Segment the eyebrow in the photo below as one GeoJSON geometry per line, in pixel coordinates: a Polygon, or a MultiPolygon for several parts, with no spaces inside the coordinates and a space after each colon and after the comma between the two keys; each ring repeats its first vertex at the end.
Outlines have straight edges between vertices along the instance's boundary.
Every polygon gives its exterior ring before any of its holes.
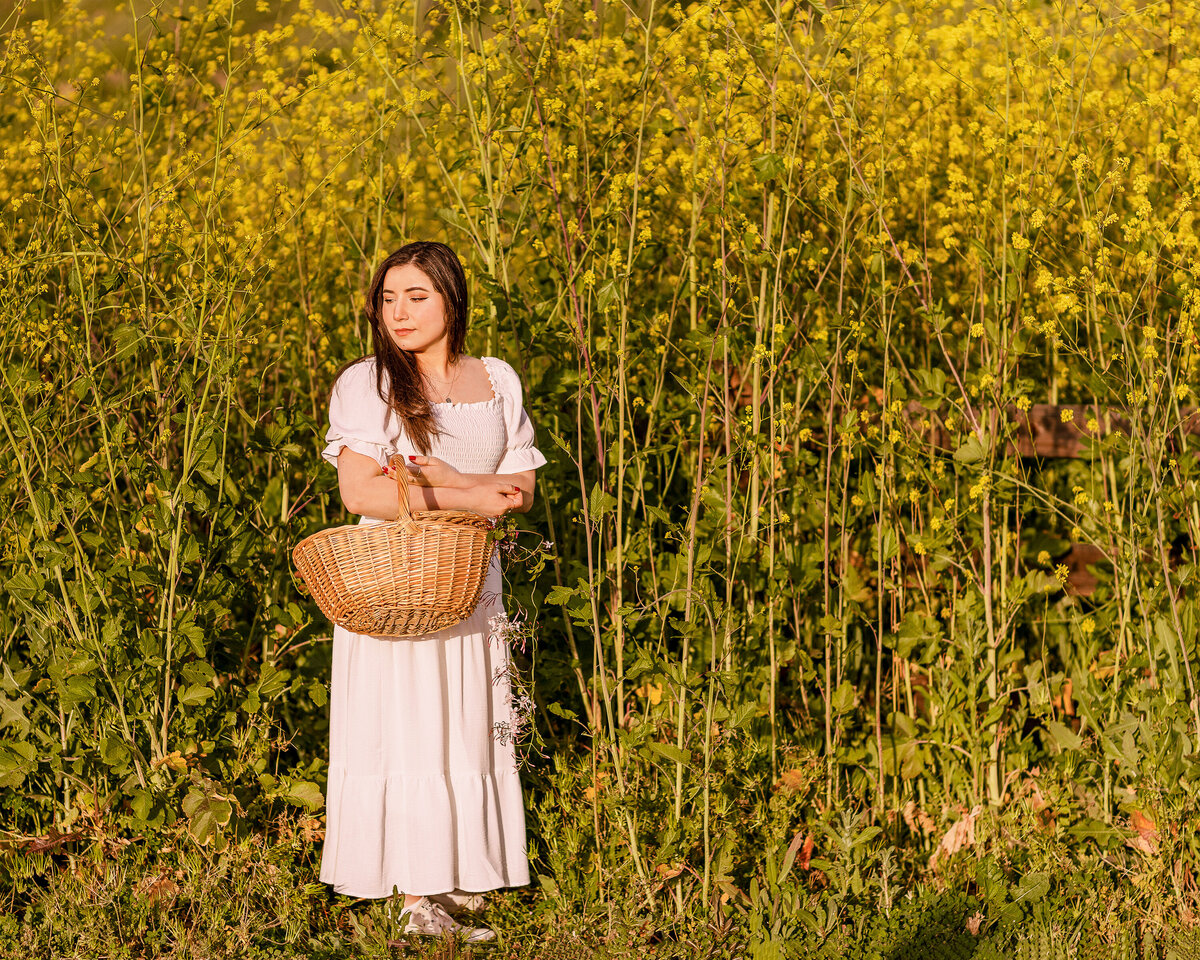
{"type": "MultiPolygon", "coordinates": [[[[419,286],[412,287],[406,288],[404,292],[410,292],[414,291],[429,292],[427,289],[419,286]]],[[[390,293],[396,293],[393,290],[386,288],[381,292],[385,294],[390,293]]]]}

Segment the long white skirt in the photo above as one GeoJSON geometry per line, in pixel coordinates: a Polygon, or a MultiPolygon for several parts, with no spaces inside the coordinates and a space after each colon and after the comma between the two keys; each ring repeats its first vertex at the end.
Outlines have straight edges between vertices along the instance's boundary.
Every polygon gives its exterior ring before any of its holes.
{"type": "Polygon", "coordinates": [[[508,639],[492,635],[489,618],[503,613],[499,559],[494,555],[478,608],[467,621],[417,639],[387,639],[334,629],[330,708],[330,761],[326,802],[327,822],[319,878],[339,893],[362,898],[388,898],[396,886],[402,894],[427,895],[458,890],[476,892],[529,883],[522,796],[512,741],[500,733],[511,721],[508,639]]]}

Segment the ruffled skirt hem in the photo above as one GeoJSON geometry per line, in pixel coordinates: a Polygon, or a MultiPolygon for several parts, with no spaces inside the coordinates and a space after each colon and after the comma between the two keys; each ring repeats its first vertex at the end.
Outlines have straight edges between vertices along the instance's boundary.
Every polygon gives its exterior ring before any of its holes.
{"type": "Polygon", "coordinates": [[[454,771],[444,774],[348,774],[342,764],[331,764],[327,792],[327,825],[319,879],[344,895],[376,899],[390,897],[394,887],[406,895],[434,895],[452,891],[477,892],[529,884],[523,805],[518,770],[454,771]],[[463,858],[461,851],[471,851],[469,860],[463,858]]]}

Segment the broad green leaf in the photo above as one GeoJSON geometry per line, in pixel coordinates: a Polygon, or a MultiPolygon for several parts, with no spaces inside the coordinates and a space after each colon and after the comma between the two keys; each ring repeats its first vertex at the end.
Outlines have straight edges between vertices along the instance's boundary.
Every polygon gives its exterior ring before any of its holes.
{"type": "Polygon", "coordinates": [[[304,806],[310,810],[315,810],[322,806],[325,798],[316,784],[308,781],[301,781],[292,784],[284,795],[284,799],[291,803],[304,806]]]}
{"type": "Polygon", "coordinates": [[[853,709],[857,694],[854,685],[848,681],[843,681],[836,689],[831,699],[830,705],[834,715],[842,715],[853,709]]]}
{"type": "Polygon", "coordinates": [[[1051,886],[1049,876],[1044,873],[1031,873],[1022,878],[1013,892],[1013,898],[1014,902],[1035,903],[1042,899],[1050,890],[1051,886]]]}
{"type": "Polygon", "coordinates": [[[328,693],[325,682],[319,680],[314,680],[307,688],[309,698],[314,705],[318,707],[324,707],[328,702],[328,693]]]}
{"type": "Polygon", "coordinates": [[[554,585],[546,596],[546,602],[550,604],[563,605],[579,595],[578,589],[562,585],[554,585]]]}
{"type": "Polygon", "coordinates": [[[578,719],[578,715],[573,711],[562,706],[556,702],[551,701],[547,705],[547,711],[564,719],[573,720],[578,719]]]}
{"type": "Polygon", "coordinates": [[[213,840],[214,836],[228,823],[232,814],[232,806],[224,797],[208,794],[193,786],[183,801],[183,812],[188,818],[188,830],[201,845],[206,844],[213,840]]]}
{"type": "Polygon", "coordinates": [[[37,768],[38,764],[36,747],[24,741],[0,741],[0,787],[9,788],[19,786],[28,774],[37,768]]]}
{"type": "Polygon", "coordinates": [[[130,755],[130,750],[124,741],[116,737],[105,737],[100,740],[99,750],[102,760],[111,767],[120,767],[126,764],[130,755]]]}
{"type": "Polygon", "coordinates": [[[597,306],[600,312],[604,312],[610,306],[615,302],[619,302],[620,292],[620,287],[615,279],[609,279],[597,289],[597,306]]]}
{"type": "Polygon", "coordinates": [[[752,158],[751,163],[757,180],[762,183],[772,179],[777,179],[783,175],[785,169],[782,158],[776,153],[769,153],[752,158]]]}
{"type": "Polygon", "coordinates": [[[1082,746],[1082,739],[1068,727],[1056,720],[1047,720],[1046,726],[1053,740],[1060,750],[1079,750],[1082,746]]]}
{"type": "Polygon", "coordinates": [[[176,695],[179,702],[184,705],[191,706],[202,703],[215,695],[215,691],[209,686],[201,683],[202,684],[195,684],[179,690],[176,695]]]}
{"type": "Polygon", "coordinates": [[[597,480],[593,487],[589,499],[589,506],[590,518],[594,523],[612,510],[617,505],[617,500],[612,496],[603,490],[597,480]]]}
{"type": "Polygon", "coordinates": [[[691,760],[691,756],[690,751],[682,750],[673,744],[664,743],[657,741],[649,741],[646,745],[649,750],[673,762],[685,764],[690,764],[691,760]]]}
{"type": "Polygon", "coordinates": [[[966,464],[978,462],[986,457],[988,452],[986,442],[981,442],[977,434],[971,433],[967,440],[954,453],[954,459],[958,462],[966,464]]]}

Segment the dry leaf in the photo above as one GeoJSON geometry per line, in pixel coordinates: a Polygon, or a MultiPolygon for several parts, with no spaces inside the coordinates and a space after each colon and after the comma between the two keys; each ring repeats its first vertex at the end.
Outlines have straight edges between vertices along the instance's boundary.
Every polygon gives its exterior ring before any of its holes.
{"type": "Polygon", "coordinates": [[[663,685],[659,683],[650,683],[648,682],[635,689],[635,694],[648,699],[651,705],[657,705],[661,702],[663,693],[663,685]]]}
{"type": "Polygon", "coordinates": [[[172,897],[177,894],[180,888],[175,882],[166,877],[160,877],[149,884],[145,892],[148,901],[152,903],[156,902],[160,899],[168,897],[172,897]]]}
{"type": "Polygon", "coordinates": [[[912,832],[928,835],[935,830],[935,825],[931,817],[919,808],[914,801],[910,800],[905,804],[902,812],[904,821],[912,832]]]}
{"type": "Polygon", "coordinates": [[[975,822],[982,810],[982,805],[976,805],[971,811],[949,827],[938,847],[930,857],[929,866],[931,870],[936,869],[937,862],[942,855],[951,856],[964,847],[974,846],[975,840],[975,822]]]}
{"type": "Polygon", "coordinates": [[[165,765],[179,772],[185,772],[187,769],[187,762],[178,750],[175,750],[159,758],[152,761],[151,767],[155,769],[165,765]]]}
{"type": "Polygon", "coordinates": [[[1032,787],[1031,808],[1035,815],[1037,829],[1044,832],[1053,832],[1056,825],[1056,815],[1054,810],[1041,792],[1040,788],[1035,781],[1032,787]]]}
{"type": "Polygon", "coordinates": [[[805,772],[799,768],[795,768],[784,771],[776,783],[776,789],[782,789],[794,792],[799,792],[804,788],[806,781],[805,772]]]}
{"type": "Polygon", "coordinates": [[[25,850],[30,853],[42,853],[56,848],[68,842],[74,841],[82,837],[81,833],[72,831],[65,833],[61,833],[51,827],[46,837],[35,837],[26,841],[25,850]]]}
{"type": "Polygon", "coordinates": [[[672,867],[665,864],[660,864],[655,867],[655,872],[664,880],[673,878],[680,875],[683,871],[683,865],[681,864],[672,867]]]}
{"type": "Polygon", "coordinates": [[[321,820],[313,818],[311,818],[302,822],[300,826],[302,836],[306,842],[313,842],[323,840],[325,834],[325,830],[321,820]]]}
{"type": "Polygon", "coordinates": [[[1135,809],[1130,816],[1130,825],[1136,832],[1135,836],[1125,839],[1126,845],[1148,855],[1155,855],[1158,851],[1158,832],[1155,822],[1143,812],[1135,809]]]}
{"type": "Polygon", "coordinates": [[[984,917],[981,911],[976,911],[976,913],[966,919],[966,928],[969,933],[974,936],[978,936],[982,921],[984,917]]]}
{"type": "Polygon", "coordinates": [[[810,867],[810,863],[814,847],[814,842],[812,834],[807,834],[796,862],[801,869],[807,871],[810,867]]]}
{"type": "Polygon", "coordinates": [[[1071,717],[1075,717],[1075,704],[1073,698],[1073,681],[1068,677],[1063,681],[1060,695],[1052,699],[1052,706],[1061,711],[1066,716],[1071,717]]]}

